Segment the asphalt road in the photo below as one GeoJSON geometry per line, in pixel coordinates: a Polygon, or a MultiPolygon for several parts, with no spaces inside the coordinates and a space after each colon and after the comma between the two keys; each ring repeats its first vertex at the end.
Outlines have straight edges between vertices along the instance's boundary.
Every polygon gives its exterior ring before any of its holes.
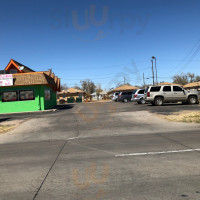
{"type": "MultiPolygon", "coordinates": [[[[50,120],[52,128],[42,127],[43,137],[36,142],[29,140],[19,143],[0,144],[0,200],[7,200],[50,199],[69,200],[99,200],[103,199],[118,200],[152,200],[165,199],[175,200],[179,199],[196,200],[200,200],[200,134],[199,129],[191,131],[173,131],[163,130],[139,134],[134,127],[143,127],[143,122],[139,123],[136,118],[131,121],[125,117],[127,113],[131,113],[143,111],[169,113],[182,110],[199,110],[199,106],[171,105],[161,107],[154,107],[147,105],[122,104],[108,103],[99,105],[90,103],[92,104],[86,104],[74,105],[69,109],[63,109],[59,111],[45,114],[40,113],[32,114],[3,116],[12,119],[17,118],[30,117],[45,121],[50,120]],[[77,136],[85,134],[89,137],[60,139],[52,138],[44,141],[44,135],[53,134],[59,134],[70,131],[75,132],[77,136]],[[103,134],[105,126],[111,130],[114,125],[118,128],[103,134]],[[127,132],[126,125],[132,131],[127,132]],[[97,129],[97,121],[101,126],[97,129]],[[69,122],[73,128],[70,130],[69,122]],[[114,119],[108,121],[109,117],[114,119]],[[122,120],[118,116],[123,116],[122,120]]],[[[147,131],[148,126],[145,126],[147,131]]],[[[20,131],[18,135],[20,138],[20,131]]]]}
{"type": "Polygon", "coordinates": [[[140,105],[136,103],[128,102],[129,103],[115,102],[108,102],[106,103],[87,103],[77,104],[59,105],[56,107],[57,111],[47,112],[27,112],[23,113],[7,114],[0,114],[0,122],[4,117],[8,120],[17,119],[23,119],[29,117],[33,118],[31,117],[43,118],[44,116],[48,117],[52,115],[57,115],[61,116],[72,113],[76,113],[76,108],[79,107],[84,111],[82,112],[87,114],[97,112],[98,114],[103,113],[123,112],[136,111],[148,111],[154,113],[166,114],[170,114],[175,112],[191,110],[197,111],[198,109],[200,112],[200,104],[196,105],[187,105],[175,103],[167,104],[162,105],[164,106],[153,106],[150,104],[140,105]]]}

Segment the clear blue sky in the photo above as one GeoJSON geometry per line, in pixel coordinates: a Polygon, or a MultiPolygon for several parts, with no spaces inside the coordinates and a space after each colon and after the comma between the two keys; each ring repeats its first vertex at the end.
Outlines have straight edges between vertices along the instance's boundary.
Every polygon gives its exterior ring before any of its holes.
{"type": "MultiPolygon", "coordinates": [[[[200,0],[98,0],[59,0],[55,1],[37,0],[1,0],[0,15],[0,24],[1,28],[0,37],[0,61],[1,69],[5,67],[11,58],[12,58],[37,71],[45,70],[52,68],[56,75],[61,76],[61,81],[71,87],[76,83],[79,84],[80,80],[89,78],[96,83],[101,83],[102,88],[110,88],[123,81],[123,75],[133,85],[137,85],[142,84],[142,73],[144,72],[146,78],[151,76],[151,56],[157,56],[157,62],[159,81],[172,81],[170,77],[177,73],[189,71],[200,75],[200,40],[200,11],[200,0]]],[[[151,83],[153,79],[148,79],[146,83],[151,83]]]]}

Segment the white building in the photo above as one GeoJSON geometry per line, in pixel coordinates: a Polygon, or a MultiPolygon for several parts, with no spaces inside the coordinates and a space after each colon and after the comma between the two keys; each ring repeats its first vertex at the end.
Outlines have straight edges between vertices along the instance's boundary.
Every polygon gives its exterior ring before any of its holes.
{"type": "Polygon", "coordinates": [[[99,98],[96,93],[97,92],[92,93],[91,95],[93,100],[101,100],[107,95],[107,91],[102,91],[101,93],[100,91],[99,98]]]}

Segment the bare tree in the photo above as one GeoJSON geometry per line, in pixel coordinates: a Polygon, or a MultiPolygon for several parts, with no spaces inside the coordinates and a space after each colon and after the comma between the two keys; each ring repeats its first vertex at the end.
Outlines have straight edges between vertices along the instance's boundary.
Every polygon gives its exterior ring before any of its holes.
{"type": "Polygon", "coordinates": [[[91,100],[91,94],[95,92],[95,90],[96,86],[95,86],[94,82],[88,79],[80,81],[81,85],[81,89],[85,92],[85,96],[86,98],[90,98],[91,100]]]}
{"type": "Polygon", "coordinates": [[[73,88],[80,90],[81,90],[81,86],[80,88],[76,83],[73,88]]]}
{"type": "Polygon", "coordinates": [[[100,93],[103,91],[101,87],[101,84],[98,84],[96,87],[96,91],[97,99],[99,100],[100,93]]]}
{"type": "Polygon", "coordinates": [[[199,82],[200,80],[200,76],[197,75],[195,78],[195,82],[199,82]]]}
{"type": "Polygon", "coordinates": [[[188,83],[188,81],[187,74],[186,76],[183,72],[182,74],[173,76],[173,83],[184,85],[188,83]]]}
{"type": "Polygon", "coordinates": [[[195,75],[193,74],[195,73],[192,73],[188,72],[187,75],[190,79],[190,83],[194,82],[195,75]]]}
{"type": "Polygon", "coordinates": [[[61,85],[61,90],[68,90],[69,88],[67,85],[67,83],[65,83],[61,85]]]}

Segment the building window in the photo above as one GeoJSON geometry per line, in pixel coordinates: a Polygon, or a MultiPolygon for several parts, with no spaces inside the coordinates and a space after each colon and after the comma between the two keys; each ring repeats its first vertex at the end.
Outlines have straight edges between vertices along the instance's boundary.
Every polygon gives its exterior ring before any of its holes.
{"type": "Polygon", "coordinates": [[[51,91],[47,89],[45,91],[45,100],[50,100],[51,98],[51,91]]]}
{"type": "Polygon", "coordinates": [[[18,72],[17,69],[10,69],[10,74],[16,74],[18,72]]]}
{"type": "Polygon", "coordinates": [[[29,100],[35,100],[34,91],[32,90],[28,90],[26,91],[20,91],[19,94],[19,99],[20,101],[29,100]]]}
{"type": "Polygon", "coordinates": [[[12,91],[14,92],[3,92],[2,95],[2,102],[5,102],[18,101],[18,96],[17,91],[12,91]]]}
{"type": "Polygon", "coordinates": [[[63,94],[62,97],[65,98],[68,96],[65,94],[63,94]]]}

